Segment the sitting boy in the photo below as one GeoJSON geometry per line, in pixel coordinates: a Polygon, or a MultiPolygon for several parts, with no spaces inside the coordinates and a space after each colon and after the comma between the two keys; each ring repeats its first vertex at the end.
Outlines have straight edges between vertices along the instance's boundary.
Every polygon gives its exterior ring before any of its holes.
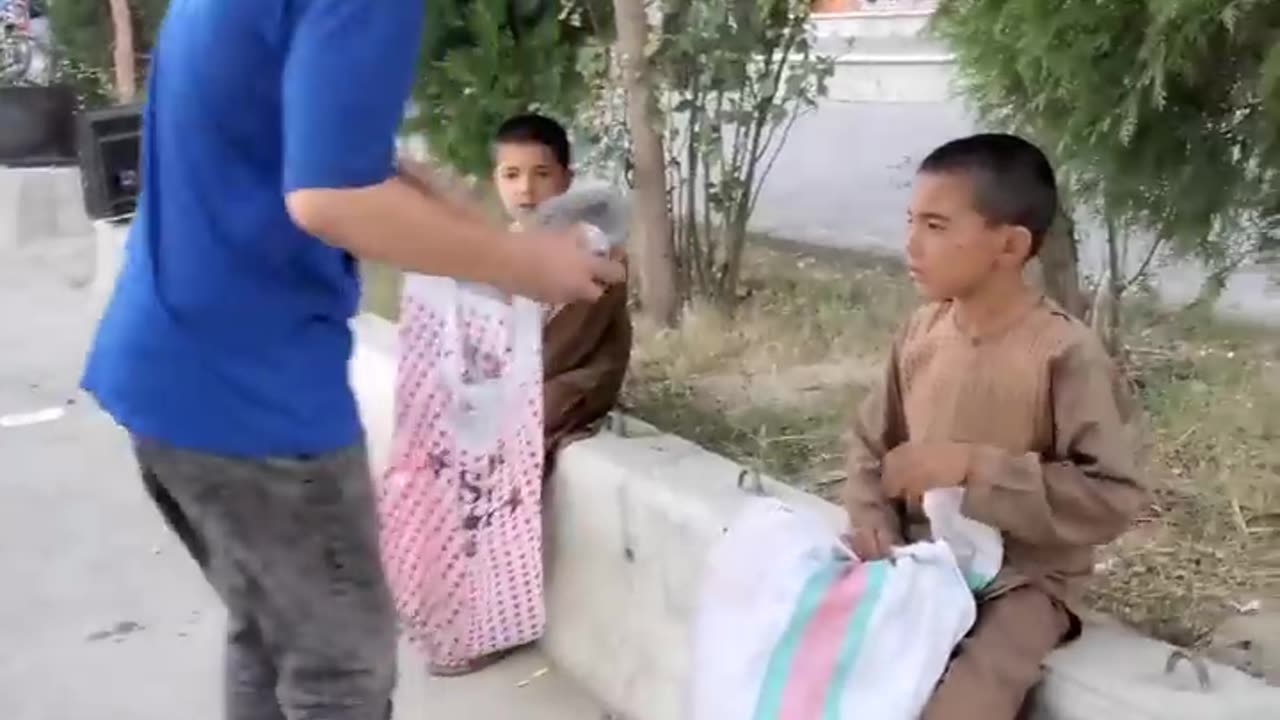
{"type": "MultiPolygon", "coordinates": [[[[545,473],[550,474],[557,451],[567,443],[591,433],[596,424],[615,406],[628,365],[632,339],[632,327],[627,305],[628,291],[625,282],[610,286],[598,301],[581,302],[554,309],[544,329],[543,342],[544,381],[545,473]]],[[[507,213],[517,227],[545,201],[567,191],[572,181],[570,146],[565,129],[558,122],[534,113],[510,118],[497,131],[494,146],[494,182],[507,213]]]]}
{"type": "Polygon", "coordinates": [[[950,142],[927,156],[916,177],[909,209],[906,254],[912,279],[929,304],[914,312],[892,346],[883,385],[865,401],[856,423],[845,496],[854,551],[864,560],[883,559],[893,546],[931,536],[919,502],[925,490],[964,486],[963,514],[1002,531],[1006,563],[994,582],[979,594],[977,622],[958,650],[923,714],[925,720],[1014,720],[1040,676],[1042,662],[1052,650],[1081,632],[1076,606],[1093,565],[1093,549],[1120,536],[1148,500],[1133,468],[1136,453],[1125,439],[1117,377],[1110,359],[1091,331],[1024,282],[1023,265],[1038,252],[1057,211],[1057,190],[1051,165],[1036,147],[1014,136],[984,134],[950,142]]]}

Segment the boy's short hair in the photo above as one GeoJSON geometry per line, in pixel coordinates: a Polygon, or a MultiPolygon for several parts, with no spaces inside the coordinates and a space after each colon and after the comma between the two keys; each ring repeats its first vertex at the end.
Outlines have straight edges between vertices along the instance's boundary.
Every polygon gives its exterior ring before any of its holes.
{"type": "Polygon", "coordinates": [[[1038,253],[1058,211],[1058,191],[1053,169],[1044,153],[1032,143],[1016,136],[1005,134],[978,134],[946,143],[929,154],[920,165],[919,173],[955,173],[967,175],[973,183],[975,208],[989,223],[1025,227],[1030,233],[1032,241],[1029,258],[1038,253]]]}
{"type": "Polygon", "coordinates": [[[550,149],[557,162],[567,169],[571,165],[571,152],[567,132],[560,123],[548,117],[533,112],[512,117],[503,122],[496,132],[494,139],[494,144],[538,144],[550,149]]]}

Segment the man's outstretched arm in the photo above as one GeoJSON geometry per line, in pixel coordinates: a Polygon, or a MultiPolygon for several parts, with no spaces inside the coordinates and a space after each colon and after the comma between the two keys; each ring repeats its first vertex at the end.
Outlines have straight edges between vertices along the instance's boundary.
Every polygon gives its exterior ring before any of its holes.
{"type": "Polygon", "coordinates": [[[445,198],[425,193],[394,173],[394,139],[402,118],[416,66],[422,23],[422,3],[399,2],[353,3],[346,0],[304,0],[295,5],[297,15],[282,83],[285,205],[294,221],[309,234],[358,256],[391,264],[412,271],[490,283],[509,291],[549,302],[598,298],[604,285],[624,278],[622,265],[587,254],[573,231],[536,238],[517,238],[455,207],[445,198]]]}

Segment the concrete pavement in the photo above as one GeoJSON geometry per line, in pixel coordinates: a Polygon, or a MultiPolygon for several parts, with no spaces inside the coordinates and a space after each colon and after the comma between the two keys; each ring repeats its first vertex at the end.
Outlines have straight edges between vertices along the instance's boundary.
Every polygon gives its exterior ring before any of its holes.
{"type": "MultiPolygon", "coordinates": [[[[212,720],[220,717],[220,640],[223,617],[215,597],[148,502],[136,477],[125,436],[75,388],[95,314],[85,283],[94,264],[90,239],[46,238],[36,243],[0,249],[0,579],[0,719],[19,720],[212,720]],[[55,407],[65,413],[57,419],[23,426],[20,415],[55,407]]],[[[407,648],[402,654],[397,720],[467,717],[492,720],[598,720],[605,716],[598,705],[552,670],[538,653],[529,653],[467,680],[428,680],[407,648]]]]}

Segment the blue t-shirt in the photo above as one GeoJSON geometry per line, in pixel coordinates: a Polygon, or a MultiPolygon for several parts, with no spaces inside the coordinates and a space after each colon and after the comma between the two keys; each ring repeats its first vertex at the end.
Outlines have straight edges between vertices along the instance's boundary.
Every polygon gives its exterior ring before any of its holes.
{"type": "Polygon", "coordinates": [[[402,118],[415,69],[423,19],[422,0],[172,0],[153,52],[144,122],[142,162],[143,189],[117,284],[89,355],[83,385],[114,418],[131,432],[185,449],[244,457],[311,455],[335,450],[361,440],[362,431],[346,372],[352,344],[348,321],[358,306],[359,282],[354,259],[296,228],[285,210],[285,194],[296,189],[362,187],[384,182],[393,172],[395,135],[402,118]]]}

